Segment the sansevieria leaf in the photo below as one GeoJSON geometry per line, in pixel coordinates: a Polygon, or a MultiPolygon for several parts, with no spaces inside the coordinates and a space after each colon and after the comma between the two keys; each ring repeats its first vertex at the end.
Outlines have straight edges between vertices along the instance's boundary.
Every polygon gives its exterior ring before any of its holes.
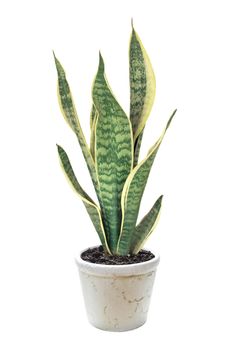
{"type": "Polygon", "coordinates": [[[144,130],[145,129],[143,129],[137,138],[134,144],[134,166],[133,164],[134,168],[138,163],[138,161],[140,153],[141,144],[143,136],[144,130]]]}
{"type": "Polygon", "coordinates": [[[95,163],[95,145],[96,129],[96,125],[98,114],[93,104],[91,115],[91,128],[90,145],[90,151],[94,161],[95,163]]]}
{"type": "Polygon", "coordinates": [[[96,173],[95,165],[91,154],[84,135],[81,127],[75,106],[72,97],[69,85],[67,81],[65,72],[61,64],[58,60],[55,55],[54,55],[58,76],[58,97],[61,110],[64,117],[67,122],[71,128],[75,133],[78,139],[82,152],[87,164],[95,189],[98,195],[98,183],[96,173]]]}
{"type": "Polygon", "coordinates": [[[156,86],[155,77],[151,63],[146,51],[141,41],[134,28],[132,28],[132,33],[130,42],[129,57],[130,83],[130,119],[132,124],[134,143],[134,166],[137,164],[138,160],[142,137],[145,125],[151,111],[154,102],[156,86]]]}
{"type": "Polygon", "coordinates": [[[130,253],[135,254],[137,254],[144,245],[146,241],[156,226],[158,221],[161,208],[161,205],[163,196],[160,196],[156,201],[150,210],[144,217],[135,229],[132,235],[130,251],[130,253]]]}
{"type": "Polygon", "coordinates": [[[83,202],[89,215],[102,243],[103,247],[107,253],[111,254],[107,241],[102,221],[100,210],[98,206],[95,203],[82,188],[79,183],[75,175],[69,159],[66,153],[62,147],[58,145],[57,145],[59,157],[60,157],[61,165],[71,184],[83,202]]]}
{"type": "Polygon", "coordinates": [[[96,119],[97,113],[97,111],[93,103],[92,106],[92,107],[90,115],[90,128],[92,131],[93,124],[96,119]]]}
{"type": "Polygon", "coordinates": [[[117,251],[118,255],[126,255],[130,248],[131,243],[131,239],[136,223],[138,215],[141,200],[148,178],[151,168],[158,150],[160,146],[164,136],[176,112],[174,111],[167,124],[162,134],[155,144],[151,147],[146,158],[135,167],[130,174],[127,179],[124,187],[121,200],[122,210],[122,220],[121,231],[118,242],[117,251]]]}
{"type": "Polygon", "coordinates": [[[133,146],[131,125],[127,116],[113,95],[108,84],[105,76],[103,59],[100,54],[98,71],[93,86],[93,102],[98,113],[96,124],[95,145],[95,161],[98,179],[100,186],[100,196],[102,200],[104,213],[108,228],[108,240],[111,251],[115,252],[120,231],[121,219],[121,195],[124,184],[132,168],[133,158],[133,146]]]}

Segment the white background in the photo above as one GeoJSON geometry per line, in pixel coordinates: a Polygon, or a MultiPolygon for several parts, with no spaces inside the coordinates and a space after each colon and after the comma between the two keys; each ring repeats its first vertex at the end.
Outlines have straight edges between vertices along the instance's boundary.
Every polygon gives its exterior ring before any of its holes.
{"type": "Polygon", "coordinates": [[[129,1],[80,0],[72,1],[9,1],[1,1],[0,16],[0,119],[1,170],[0,193],[0,349],[5,350],[65,350],[81,349],[85,341],[87,349],[141,349],[151,344],[151,348],[163,350],[168,349],[221,349],[230,350],[234,348],[233,330],[234,322],[234,286],[233,282],[234,254],[233,196],[234,110],[234,61],[233,38],[234,29],[232,1],[199,0],[129,1]],[[93,190],[75,137],[64,121],[58,108],[56,92],[56,75],[52,54],[53,48],[66,69],[84,131],[89,138],[89,113],[91,102],[90,88],[98,65],[98,49],[102,51],[106,64],[106,72],[115,94],[127,113],[129,108],[128,65],[128,50],[131,16],[155,67],[157,82],[157,98],[144,137],[142,157],[158,136],[174,108],[178,108],[178,112],[165,138],[154,165],[141,208],[141,216],[149,209],[158,195],[164,194],[163,210],[158,228],[147,244],[150,249],[159,251],[161,258],[147,324],[138,330],[125,333],[107,333],[94,329],[87,323],[75,259],[81,249],[98,243],[98,238],[78,197],[70,190],[60,169],[55,144],[60,143],[69,154],[80,182],[92,196],[93,190]]]}

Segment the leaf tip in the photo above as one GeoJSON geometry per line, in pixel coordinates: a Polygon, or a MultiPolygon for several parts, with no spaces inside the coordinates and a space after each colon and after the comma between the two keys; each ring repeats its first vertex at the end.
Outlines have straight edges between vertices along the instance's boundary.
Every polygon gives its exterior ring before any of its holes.
{"type": "Polygon", "coordinates": [[[104,65],[104,61],[100,50],[99,51],[99,62],[98,73],[102,73],[103,75],[104,71],[104,67],[105,69],[104,65]]]}
{"type": "Polygon", "coordinates": [[[158,200],[160,203],[161,204],[164,196],[162,194],[158,199],[158,200]]]}
{"type": "Polygon", "coordinates": [[[57,68],[58,78],[66,78],[66,74],[64,69],[62,65],[56,56],[54,52],[53,50],[53,53],[55,62],[56,70],[57,68]]]}
{"type": "Polygon", "coordinates": [[[59,71],[60,73],[62,69],[63,71],[61,64],[57,58],[53,49],[52,51],[55,63],[56,68],[59,75],[59,71]]]}
{"type": "Polygon", "coordinates": [[[177,109],[175,109],[172,114],[167,124],[166,129],[169,127],[172,121],[172,120],[174,117],[177,111],[177,109]]]}
{"type": "Polygon", "coordinates": [[[53,55],[56,66],[57,68],[59,63],[59,62],[55,54],[54,50],[52,50],[53,55]]]}
{"type": "Polygon", "coordinates": [[[59,153],[63,150],[61,146],[57,144],[56,145],[57,149],[59,153]]]}

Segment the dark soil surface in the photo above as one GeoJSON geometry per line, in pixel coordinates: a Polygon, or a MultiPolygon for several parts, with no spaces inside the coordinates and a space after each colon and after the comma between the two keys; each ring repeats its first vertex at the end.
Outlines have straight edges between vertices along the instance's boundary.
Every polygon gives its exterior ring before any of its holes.
{"type": "Polygon", "coordinates": [[[149,251],[143,250],[141,250],[138,254],[134,255],[130,255],[130,254],[126,256],[108,255],[104,254],[103,248],[104,247],[101,246],[90,249],[90,248],[81,254],[81,258],[86,261],[91,263],[107,265],[125,265],[138,263],[147,261],[152,259],[155,257],[154,254],[149,251]]]}

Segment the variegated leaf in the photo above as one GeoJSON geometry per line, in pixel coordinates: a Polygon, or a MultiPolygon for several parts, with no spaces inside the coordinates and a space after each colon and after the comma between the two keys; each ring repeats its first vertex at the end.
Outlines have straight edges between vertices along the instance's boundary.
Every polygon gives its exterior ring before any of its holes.
{"type": "Polygon", "coordinates": [[[135,150],[134,161],[134,166],[137,164],[142,137],[143,131],[147,120],[151,111],[153,104],[155,96],[155,77],[151,63],[146,51],[139,37],[133,27],[130,43],[129,57],[130,79],[130,119],[132,124],[134,143],[135,150]]]}
{"type": "Polygon", "coordinates": [[[94,121],[96,120],[97,111],[93,103],[92,106],[90,117],[90,128],[92,131],[94,121]]]}
{"type": "Polygon", "coordinates": [[[92,116],[91,137],[90,138],[90,151],[94,161],[95,163],[95,143],[96,129],[96,125],[98,114],[98,113],[93,105],[91,116],[92,116]]]}
{"type": "Polygon", "coordinates": [[[135,167],[138,163],[138,162],[140,151],[142,139],[143,137],[144,129],[143,129],[137,138],[134,144],[134,162],[133,167],[135,167]]]}
{"type": "Polygon", "coordinates": [[[150,149],[146,158],[135,167],[130,174],[127,179],[124,187],[121,200],[122,210],[122,220],[121,231],[118,242],[117,251],[118,255],[124,255],[128,253],[130,248],[131,243],[131,239],[136,223],[138,215],[141,200],[148,178],[151,168],[158,150],[160,146],[164,136],[176,112],[174,111],[167,124],[165,129],[160,137],[154,145],[150,149]]]}
{"type": "Polygon", "coordinates": [[[107,223],[109,235],[107,237],[111,251],[115,252],[120,231],[121,215],[121,195],[124,184],[132,168],[133,156],[133,149],[132,132],[130,122],[125,113],[113,95],[107,82],[104,71],[104,63],[100,54],[98,71],[96,77],[93,87],[93,102],[98,112],[98,116],[96,124],[96,147],[95,154],[98,179],[100,186],[100,193],[103,203],[103,209],[107,223]]]}
{"type": "Polygon", "coordinates": [[[61,165],[70,183],[73,187],[79,196],[82,200],[90,217],[95,228],[98,234],[104,249],[107,253],[111,254],[107,241],[106,236],[103,225],[100,210],[99,208],[83,189],[80,185],[75,175],[69,159],[66,153],[62,147],[58,145],[57,145],[59,157],[60,157],[61,165]]]}
{"type": "Polygon", "coordinates": [[[161,206],[163,196],[160,196],[154,204],[150,210],[136,227],[134,231],[132,236],[131,241],[130,253],[135,254],[137,254],[143,247],[146,241],[155,228],[157,224],[159,217],[161,206]]]}
{"type": "Polygon", "coordinates": [[[71,128],[75,133],[78,139],[82,152],[87,164],[95,189],[98,195],[98,183],[96,173],[95,165],[91,154],[84,135],[82,130],[76,110],[72,97],[69,85],[67,81],[65,72],[61,64],[54,54],[54,56],[58,75],[58,94],[59,104],[63,115],[65,119],[71,128]]]}

